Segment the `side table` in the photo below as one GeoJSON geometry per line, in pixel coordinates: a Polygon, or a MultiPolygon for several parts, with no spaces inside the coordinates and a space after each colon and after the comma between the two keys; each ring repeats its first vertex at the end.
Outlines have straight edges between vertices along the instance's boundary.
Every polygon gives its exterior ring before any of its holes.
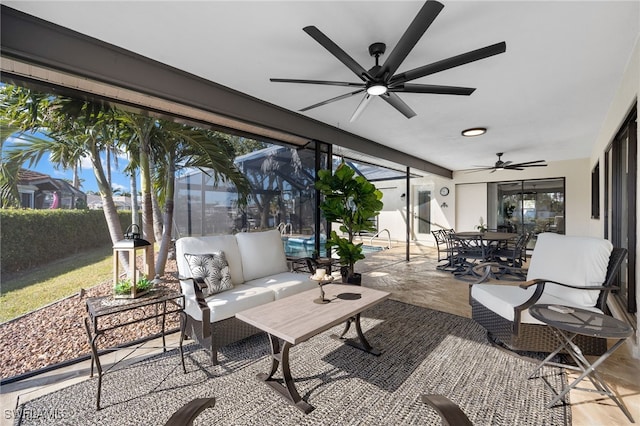
{"type": "MultiPolygon", "coordinates": [[[[610,316],[580,308],[545,304],[538,304],[528,308],[531,316],[551,327],[560,341],[560,346],[535,368],[529,378],[533,378],[544,365],[553,365],[581,372],[580,376],[565,388],[551,401],[547,404],[548,409],[565,396],[570,390],[575,389],[592,392],[607,396],[614,401],[632,423],[634,423],[633,417],[621,401],[610,389],[595,369],[603,362],[634,332],[631,326],[610,316]],[[609,339],[618,339],[605,353],[592,363],[587,360],[578,346],[573,343],[573,339],[579,334],[594,337],[599,337],[609,339]],[[569,354],[576,364],[575,366],[552,362],[551,359],[564,349],[569,354]],[[595,389],[585,388],[578,388],[577,384],[586,378],[591,381],[595,389]]],[[[546,380],[545,384],[550,387],[546,380]]]]}
{"type": "MultiPolygon", "coordinates": [[[[165,319],[167,314],[180,313],[180,338],[179,347],[183,371],[186,373],[183,351],[184,328],[186,323],[186,315],[183,310],[185,304],[184,295],[179,291],[163,286],[156,286],[149,293],[134,299],[116,299],[112,296],[91,297],[86,300],[87,316],[83,319],[91,350],[91,370],[90,377],[93,377],[94,362],[98,373],[98,381],[96,401],[96,409],[100,410],[101,389],[103,372],[99,357],[97,343],[98,338],[106,332],[129,325],[156,318],[161,318],[163,351],[166,352],[165,328],[165,319]],[[134,310],[138,310],[142,314],[132,319],[128,318],[121,322],[115,320],[102,327],[100,319],[134,310]],[[141,309],[148,306],[154,306],[153,311],[141,309]]],[[[116,347],[111,349],[116,350],[121,348],[116,347]]]]}

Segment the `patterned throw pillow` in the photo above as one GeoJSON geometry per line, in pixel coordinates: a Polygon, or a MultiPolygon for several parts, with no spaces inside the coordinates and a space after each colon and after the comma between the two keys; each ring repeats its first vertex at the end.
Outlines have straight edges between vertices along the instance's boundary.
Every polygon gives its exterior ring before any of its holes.
{"type": "Polygon", "coordinates": [[[203,291],[204,298],[220,292],[233,288],[229,267],[224,252],[220,251],[211,254],[186,254],[184,255],[189,265],[193,278],[203,278],[207,287],[203,291]]]}

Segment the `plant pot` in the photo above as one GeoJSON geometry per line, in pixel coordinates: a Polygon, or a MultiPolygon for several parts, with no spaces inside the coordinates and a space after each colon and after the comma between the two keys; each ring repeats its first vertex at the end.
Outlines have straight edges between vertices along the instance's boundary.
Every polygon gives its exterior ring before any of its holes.
{"type": "Polygon", "coordinates": [[[359,273],[354,273],[353,275],[349,276],[348,275],[348,270],[346,267],[342,267],[341,269],[342,283],[357,285],[361,285],[361,274],[359,273]]]}
{"type": "Polygon", "coordinates": [[[354,273],[352,276],[347,278],[347,283],[350,284],[357,285],[361,285],[361,274],[359,273],[354,273]]]}
{"type": "Polygon", "coordinates": [[[340,268],[340,272],[342,279],[342,283],[347,283],[348,269],[348,267],[346,266],[341,266],[340,268]]]}

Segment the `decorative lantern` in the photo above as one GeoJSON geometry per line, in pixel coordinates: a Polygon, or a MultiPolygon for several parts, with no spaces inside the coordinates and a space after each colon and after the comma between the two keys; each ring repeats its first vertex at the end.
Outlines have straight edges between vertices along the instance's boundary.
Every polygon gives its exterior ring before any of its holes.
{"type": "Polygon", "coordinates": [[[114,293],[114,298],[135,298],[144,294],[150,290],[152,285],[151,280],[155,274],[153,266],[149,261],[149,252],[152,248],[151,243],[141,238],[140,229],[138,225],[134,224],[127,228],[123,239],[115,243],[113,247],[114,293]],[[120,267],[119,256],[120,252],[125,252],[128,257],[131,274],[127,277],[123,279],[120,278],[120,267]],[[146,276],[141,275],[136,266],[137,251],[143,251],[143,272],[146,276]]]}

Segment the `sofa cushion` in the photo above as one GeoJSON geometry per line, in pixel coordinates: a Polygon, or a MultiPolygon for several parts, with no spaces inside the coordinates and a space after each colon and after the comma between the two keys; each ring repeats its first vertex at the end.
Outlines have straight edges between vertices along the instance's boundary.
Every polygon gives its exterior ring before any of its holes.
{"type": "Polygon", "coordinates": [[[218,251],[224,252],[229,268],[231,276],[231,280],[234,285],[242,284],[245,280],[242,268],[242,261],[235,236],[231,235],[220,235],[218,236],[190,237],[185,237],[181,238],[176,241],[176,258],[179,274],[184,277],[191,278],[191,272],[184,253],[195,254],[209,254],[218,251]]]}
{"type": "Polygon", "coordinates": [[[234,287],[233,289],[217,294],[205,299],[210,309],[210,318],[211,322],[220,321],[229,318],[234,317],[236,313],[245,310],[274,301],[274,293],[269,289],[242,284],[234,287]]]}
{"type": "Polygon", "coordinates": [[[242,261],[243,274],[245,281],[248,281],[289,271],[286,260],[283,243],[280,233],[276,230],[261,232],[245,232],[236,234],[235,236],[242,261]]]}
{"type": "MultiPolygon", "coordinates": [[[[569,236],[552,233],[540,233],[537,238],[536,245],[532,255],[527,275],[527,280],[538,279],[545,279],[576,286],[601,286],[605,279],[610,255],[613,247],[609,241],[602,238],[569,236]]],[[[560,298],[565,304],[586,308],[595,306],[600,292],[573,289],[546,283],[544,293],[560,298]]]]}
{"type": "MultiPolygon", "coordinates": [[[[235,286],[231,289],[211,296],[205,299],[210,309],[210,321],[213,322],[222,320],[233,317],[239,311],[244,310],[270,302],[274,300],[274,292],[267,288],[254,287],[241,284],[235,286]]],[[[202,314],[197,302],[193,285],[192,280],[181,280],[180,282],[182,291],[185,296],[185,307],[184,312],[198,321],[202,321],[202,314]]]]}
{"type": "MultiPolygon", "coordinates": [[[[522,304],[531,297],[536,287],[531,287],[527,289],[523,289],[517,286],[511,285],[485,284],[474,284],[471,288],[471,297],[482,305],[504,318],[510,321],[514,321],[514,308],[522,304]]],[[[568,306],[579,307],[590,310],[594,312],[602,313],[599,309],[592,307],[586,308],[580,305],[545,292],[536,303],[539,304],[556,304],[568,306]]],[[[531,316],[528,309],[521,312],[521,323],[544,324],[531,316]]]]}
{"type": "Polygon", "coordinates": [[[205,297],[233,288],[228,264],[225,257],[224,252],[219,251],[209,254],[193,254],[185,253],[185,257],[189,265],[191,273],[193,278],[203,278],[207,287],[202,291],[205,297]]]}
{"type": "Polygon", "coordinates": [[[310,279],[309,274],[289,272],[284,272],[278,274],[260,278],[246,282],[245,284],[247,285],[269,289],[275,293],[275,300],[277,300],[308,290],[319,287],[318,286],[317,282],[310,279]]]}

